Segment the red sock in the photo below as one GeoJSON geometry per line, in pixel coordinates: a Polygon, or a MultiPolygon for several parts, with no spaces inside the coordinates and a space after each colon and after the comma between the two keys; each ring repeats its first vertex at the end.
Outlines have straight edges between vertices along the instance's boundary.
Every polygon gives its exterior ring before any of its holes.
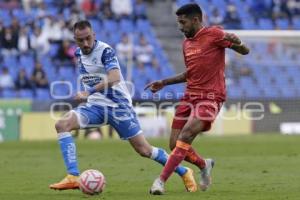
{"type": "Polygon", "coordinates": [[[191,147],[189,148],[191,149],[189,149],[185,158],[185,161],[189,162],[195,165],[200,169],[201,169],[205,168],[206,164],[204,159],[191,147]]]}
{"type": "Polygon", "coordinates": [[[178,141],[177,140],[175,149],[174,149],[169,157],[167,162],[160,176],[160,179],[165,182],[166,182],[176,168],[184,159],[185,158],[189,148],[190,148],[190,144],[185,143],[181,141],[178,141]]]}

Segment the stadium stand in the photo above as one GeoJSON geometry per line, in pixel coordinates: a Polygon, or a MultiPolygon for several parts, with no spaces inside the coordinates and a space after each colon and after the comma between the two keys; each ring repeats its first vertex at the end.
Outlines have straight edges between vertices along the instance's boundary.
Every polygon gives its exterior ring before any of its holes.
{"type": "MultiPolygon", "coordinates": [[[[251,49],[251,54],[242,58],[231,51],[227,51],[227,56],[226,71],[228,90],[228,97],[232,99],[238,99],[242,98],[253,99],[287,99],[299,97],[300,95],[298,78],[300,74],[300,69],[299,67],[300,59],[297,55],[299,51],[295,44],[291,43],[287,44],[270,39],[259,41],[249,41],[251,49]]],[[[249,0],[212,0],[208,1],[204,0],[176,0],[176,6],[180,6],[192,2],[200,4],[204,11],[205,21],[208,25],[222,25],[225,29],[268,30],[299,30],[300,8],[300,1],[296,0],[281,1],[265,0],[261,1],[249,0]]]]}
{"type": "MultiPolygon", "coordinates": [[[[7,68],[11,77],[15,80],[14,87],[2,87],[0,92],[1,98],[24,98],[46,100],[51,100],[49,84],[42,88],[33,81],[33,77],[40,74],[50,83],[54,81],[70,81],[73,87],[73,93],[77,87],[75,64],[73,53],[75,48],[72,38],[72,25],[77,19],[86,18],[90,20],[96,33],[97,38],[110,44],[118,50],[118,46],[126,34],[131,45],[128,59],[120,58],[125,77],[132,77],[127,75],[127,67],[129,63],[133,66],[131,71],[135,78],[131,78],[136,87],[134,99],[149,99],[153,96],[148,92],[143,91],[145,84],[152,80],[172,75],[175,71],[158,40],[149,20],[145,14],[147,7],[144,1],[140,0],[124,1],[123,10],[119,10],[114,7],[116,0],[99,0],[93,1],[85,0],[80,4],[70,0],[64,1],[45,0],[43,1],[34,1],[28,5],[25,0],[22,4],[17,1],[0,4],[0,55],[1,79],[3,79],[3,69],[7,68]],[[25,70],[27,78],[31,85],[24,88],[17,86],[18,72],[25,70]],[[41,72],[33,74],[36,63],[41,63],[41,72]]],[[[266,42],[251,42],[252,53],[242,60],[233,53],[228,53],[227,72],[228,97],[233,99],[242,97],[253,98],[292,98],[300,96],[299,82],[300,70],[299,65],[300,61],[299,50],[291,46],[288,48],[282,44],[268,41],[266,42]],[[281,76],[277,76],[280,72],[281,76]]],[[[276,1],[268,0],[263,1],[245,0],[178,0],[173,2],[178,6],[191,2],[199,3],[203,7],[208,24],[219,24],[224,25],[226,29],[300,29],[300,13],[298,0],[282,1],[280,5],[276,1]],[[249,15],[254,12],[258,14],[249,15]]],[[[167,87],[158,94],[165,98],[179,98],[178,93],[182,93],[183,86],[167,87]]],[[[57,84],[54,93],[60,96],[68,95],[70,91],[66,89],[64,84],[57,84]]]]}
{"type": "Polygon", "coordinates": [[[300,1],[296,0],[279,1],[273,0],[264,0],[260,1],[252,0],[177,0],[176,2],[178,6],[193,2],[198,4],[202,7],[205,12],[205,16],[207,19],[208,24],[218,24],[222,25],[227,29],[263,29],[267,30],[278,29],[299,29],[300,11],[300,1]],[[218,18],[218,23],[214,23],[216,18],[218,18]]]}
{"type": "MultiPolygon", "coordinates": [[[[172,68],[154,34],[146,15],[146,7],[144,2],[140,0],[129,1],[125,1],[123,6],[115,6],[119,1],[108,1],[104,0],[92,1],[84,1],[78,6],[75,1],[64,1],[60,2],[52,0],[46,0],[44,1],[38,1],[28,4],[24,0],[23,4],[1,4],[0,17],[1,53],[1,68],[7,66],[12,77],[17,78],[18,71],[25,69],[27,77],[31,80],[32,94],[29,94],[28,89],[16,88],[3,88],[1,94],[2,98],[15,98],[13,97],[45,99],[50,98],[49,89],[39,89],[33,80],[33,70],[36,62],[40,62],[42,66],[42,74],[46,76],[49,82],[58,81],[70,81],[76,89],[76,80],[72,80],[76,73],[74,69],[74,58],[73,53],[75,48],[72,39],[71,25],[78,19],[82,18],[86,18],[90,20],[96,33],[97,38],[106,42],[114,47],[120,42],[122,34],[128,34],[134,45],[133,59],[136,51],[142,52],[144,50],[138,45],[140,36],[146,41],[154,53],[150,55],[148,63],[144,63],[147,72],[147,76],[143,77],[144,81],[137,81],[133,80],[136,85],[137,91],[137,95],[141,93],[145,83],[152,79],[152,67],[151,63],[158,59],[159,66],[165,66],[164,75],[169,75],[173,73],[172,68]]],[[[63,87],[57,84],[55,91],[61,95],[68,92],[63,87]]],[[[143,69],[136,67],[139,64],[134,64],[135,73],[142,73],[143,69]]],[[[126,75],[126,68],[123,67],[124,72],[126,75]]]]}

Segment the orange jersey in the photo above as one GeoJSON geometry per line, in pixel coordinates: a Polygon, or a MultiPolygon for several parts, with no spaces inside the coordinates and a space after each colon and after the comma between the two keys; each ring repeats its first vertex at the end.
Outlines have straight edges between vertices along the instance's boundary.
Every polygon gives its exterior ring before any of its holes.
{"type": "Polygon", "coordinates": [[[183,43],[183,51],[185,64],[187,68],[187,82],[186,95],[195,95],[199,96],[204,99],[218,99],[224,101],[226,97],[225,80],[225,48],[229,47],[233,44],[228,41],[223,39],[225,34],[221,28],[216,26],[211,27],[205,27],[198,31],[194,37],[185,39],[183,43]]]}

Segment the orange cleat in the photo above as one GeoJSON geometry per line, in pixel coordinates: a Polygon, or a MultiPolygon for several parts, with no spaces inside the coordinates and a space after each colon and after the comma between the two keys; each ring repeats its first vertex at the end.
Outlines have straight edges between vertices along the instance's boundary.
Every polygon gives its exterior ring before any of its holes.
{"type": "Polygon", "coordinates": [[[51,189],[58,190],[64,190],[75,189],[79,189],[79,184],[77,180],[78,180],[78,176],[75,176],[68,174],[64,179],[57,183],[56,183],[49,185],[50,190],[51,189]]]}
{"type": "Polygon", "coordinates": [[[182,176],[182,179],[186,188],[187,191],[190,192],[196,192],[198,188],[198,186],[194,178],[193,174],[193,170],[189,168],[187,168],[187,172],[182,176]]]}

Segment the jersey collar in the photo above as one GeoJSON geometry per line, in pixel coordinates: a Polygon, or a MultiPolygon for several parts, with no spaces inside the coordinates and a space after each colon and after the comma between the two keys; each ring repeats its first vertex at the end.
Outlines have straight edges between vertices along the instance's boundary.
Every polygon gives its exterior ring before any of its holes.
{"type": "Polygon", "coordinates": [[[205,28],[205,26],[204,26],[199,30],[198,31],[194,36],[195,37],[189,38],[192,40],[198,38],[199,36],[205,28]]]}

